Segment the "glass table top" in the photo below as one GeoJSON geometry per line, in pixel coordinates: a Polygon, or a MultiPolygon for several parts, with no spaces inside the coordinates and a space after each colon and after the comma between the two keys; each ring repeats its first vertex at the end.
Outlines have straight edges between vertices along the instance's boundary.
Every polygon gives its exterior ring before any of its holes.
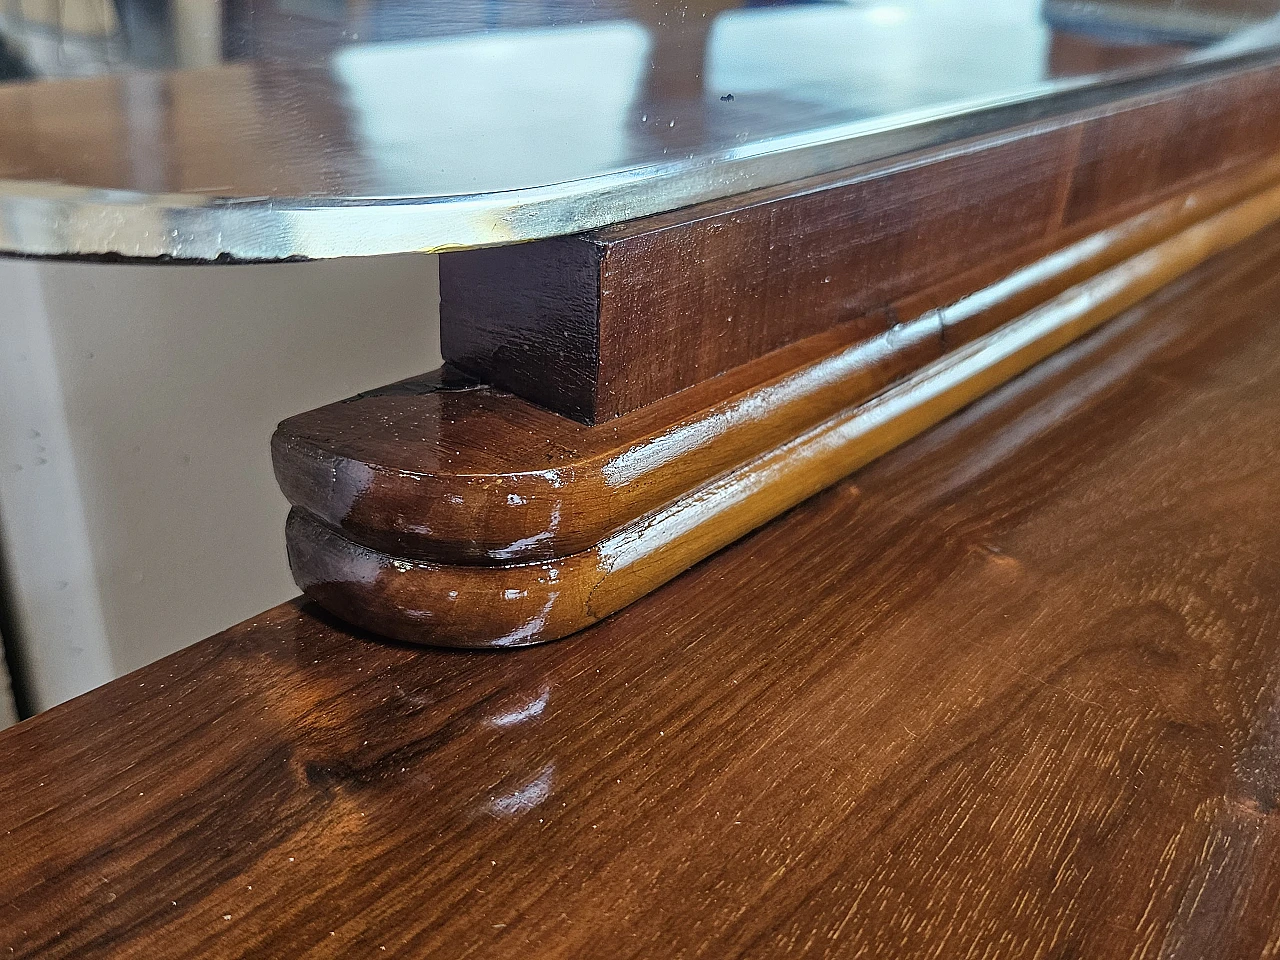
{"type": "Polygon", "coordinates": [[[1267,56],[1280,37],[1280,0],[864,0],[734,3],[716,0],[0,0],[0,252],[56,256],[109,254],[146,258],[276,260],[455,249],[565,234],[832,170],[1065,109],[1110,93],[1162,82],[1232,59],[1267,56]]]}

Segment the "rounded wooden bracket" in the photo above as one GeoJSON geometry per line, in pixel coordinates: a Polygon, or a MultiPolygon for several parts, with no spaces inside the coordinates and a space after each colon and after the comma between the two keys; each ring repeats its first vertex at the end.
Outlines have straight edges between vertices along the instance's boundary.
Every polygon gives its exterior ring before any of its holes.
{"type": "Polygon", "coordinates": [[[870,340],[841,345],[842,327],[803,341],[725,376],[597,427],[578,424],[498,390],[434,376],[398,384],[286,420],[272,441],[277,476],[293,507],[287,535],[291,565],[299,585],[321,604],[353,623],[401,640],[449,646],[504,647],[556,639],[589,625],[632,602],[712,553],[981,396],[1207,259],[1280,218],[1275,163],[1176,198],[1032,263],[945,307],[932,309],[870,340]]]}

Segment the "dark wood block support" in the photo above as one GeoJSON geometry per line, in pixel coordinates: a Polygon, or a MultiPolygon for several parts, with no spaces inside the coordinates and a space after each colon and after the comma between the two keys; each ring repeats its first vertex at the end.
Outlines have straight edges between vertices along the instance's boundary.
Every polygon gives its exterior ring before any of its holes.
{"type": "Polygon", "coordinates": [[[957,290],[956,280],[997,261],[1007,271],[1130,215],[1194,184],[1280,150],[1280,68],[1270,65],[1205,77],[1190,84],[872,166],[606,228],[586,235],[441,256],[442,343],[446,359],[490,383],[585,423],[602,422],[645,406],[835,325],[854,325],[868,338],[911,316],[937,287],[935,306],[986,284],[957,290]]]}
{"type": "MultiPolygon", "coordinates": [[[[953,315],[931,313],[905,326],[908,339],[949,330],[966,342],[879,395],[848,408],[627,524],[582,552],[546,561],[508,566],[448,565],[388,554],[349,539],[308,512],[295,510],[288,528],[290,561],[300,587],[330,610],[360,626],[406,641],[458,646],[512,646],[559,638],[617,611],[744,534],[973,401],[1220,252],[1280,220],[1280,186],[1270,187],[1067,289],[1008,323],[993,322],[1003,307],[1030,294],[1070,275],[1081,260],[1059,257],[1057,272],[1043,265],[1026,279],[996,286],[1006,297],[958,303],[953,315]]],[[[799,408],[839,404],[847,385],[820,363],[793,376],[787,391],[762,390],[742,408],[764,424],[800,395],[799,408]]],[[[670,459],[673,468],[696,472],[707,453],[670,459]]],[[[497,476],[485,478],[498,499],[511,496],[497,476]]],[[[718,413],[704,414],[703,432],[716,433],[718,413]]],[[[1110,247],[1099,239],[1082,246],[1099,257],[1110,247]]],[[[652,474],[664,476],[663,467],[641,458],[652,474]]],[[[397,438],[404,433],[393,421],[388,429],[397,438]]],[[[623,482],[644,482],[643,470],[623,482]]],[[[577,492],[571,482],[562,494],[569,499],[577,492]]],[[[1118,230],[1114,237],[1132,239],[1133,234],[1118,230]]]]}

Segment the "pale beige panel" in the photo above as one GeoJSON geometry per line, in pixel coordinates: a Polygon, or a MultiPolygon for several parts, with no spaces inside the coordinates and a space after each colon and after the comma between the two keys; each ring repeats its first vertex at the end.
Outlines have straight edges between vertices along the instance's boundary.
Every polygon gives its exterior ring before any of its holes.
{"type": "Polygon", "coordinates": [[[7,412],[0,420],[0,511],[24,662],[31,664],[33,700],[45,708],[295,595],[282,547],[286,506],[272,475],[267,442],[277,421],[300,411],[432,368],[439,364],[437,267],[433,257],[411,256],[304,264],[222,267],[172,267],[0,261],[0,395],[7,412]]]}

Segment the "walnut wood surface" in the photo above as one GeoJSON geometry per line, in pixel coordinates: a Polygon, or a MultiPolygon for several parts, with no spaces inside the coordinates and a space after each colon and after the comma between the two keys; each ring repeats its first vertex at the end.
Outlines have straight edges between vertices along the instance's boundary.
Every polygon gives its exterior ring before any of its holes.
{"type": "Polygon", "coordinates": [[[969,340],[988,332],[1070,287],[1280,179],[1280,160],[1274,159],[1176,197],[1010,273],[1005,262],[987,263],[956,279],[955,292],[983,288],[938,310],[931,307],[947,290],[937,289],[902,302],[916,318],[866,341],[858,325],[841,325],[605,424],[586,427],[495,389],[466,383],[451,388],[435,376],[416,378],[296,416],[282,423],[271,443],[277,478],[289,501],[357,543],[396,557],[452,562],[515,562],[561,557],[587,550],[643,515],[811,428],[969,340]]]}
{"type": "Polygon", "coordinates": [[[584,423],[601,422],[648,404],[838,323],[855,323],[870,337],[904,318],[899,302],[992,261],[1028,262],[1229,167],[1274,154],[1280,146],[1280,68],[1270,65],[1207,78],[1157,95],[1147,95],[873,166],[609,227],[590,234],[441,256],[442,347],[446,358],[487,381],[584,423]]]}
{"type": "Polygon", "coordinates": [[[1280,665],[1280,470],[1280,233],[1274,231],[1222,257],[945,423],[570,642],[496,655],[414,649],[355,635],[309,608],[287,604],[0,735],[0,955],[28,958],[203,957],[1070,957],[1180,960],[1268,958],[1280,948],[1280,835],[1276,771],[1280,665]]]}
{"type": "Polygon", "coordinates": [[[435,373],[301,414],[282,423],[271,440],[277,481],[289,501],[355,540],[397,556],[468,562],[509,562],[563,556],[586,549],[651,510],[803,431],[841,408],[868,397],[942,353],[941,323],[934,316],[865,342],[843,327],[814,337],[609,424],[589,428],[513,396],[481,385],[449,390],[435,373]]]}
{"type": "Polygon", "coordinates": [[[469,647],[506,647],[562,638],[628,605],[704,558],[959,409],[1226,248],[1280,219],[1279,185],[1246,200],[1069,289],[1026,314],[963,346],[865,403],[843,411],[759,457],[635,521],[586,551],[553,560],[509,566],[449,566],[388,555],[352,542],[295,508],[286,531],[290,565],[299,587],[328,610],[361,627],[407,642],[469,647]]]}

